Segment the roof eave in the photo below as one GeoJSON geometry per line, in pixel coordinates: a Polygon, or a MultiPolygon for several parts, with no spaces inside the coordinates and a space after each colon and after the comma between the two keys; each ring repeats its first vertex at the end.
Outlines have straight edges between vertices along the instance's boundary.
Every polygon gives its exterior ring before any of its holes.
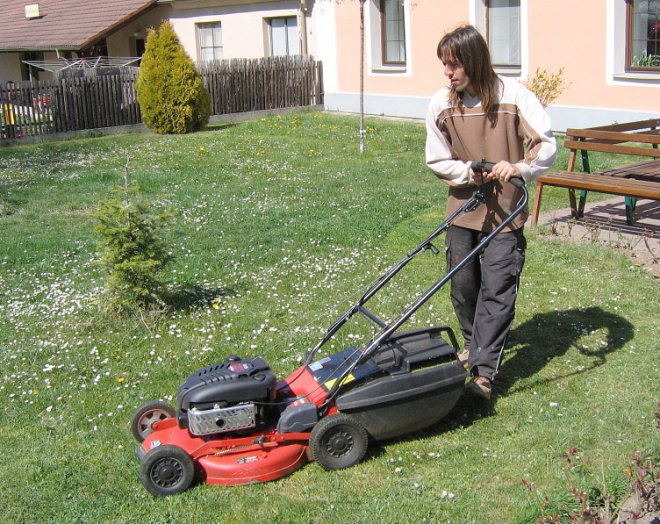
{"type": "Polygon", "coordinates": [[[119,29],[143,15],[147,12],[157,7],[157,0],[152,0],[152,3],[147,4],[137,11],[119,20],[115,23],[107,27],[102,31],[82,42],[79,47],[74,50],[84,49],[93,45],[99,42],[119,29]]]}
{"type": "Polygon", "coordinates": [[[80,50],[80,47],[73,45],[58,45],[56,46],[41,46],[37,47],[31,46],[9,47],[5,48],[0,48],[0,53],[8,53],[27,52],[50,51],[54,52],[61,51],[75,51],[80,50]]]}

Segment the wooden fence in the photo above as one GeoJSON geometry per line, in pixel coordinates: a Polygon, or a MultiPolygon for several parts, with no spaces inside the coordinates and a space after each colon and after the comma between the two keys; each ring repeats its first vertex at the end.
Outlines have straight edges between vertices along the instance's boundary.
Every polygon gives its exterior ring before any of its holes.
{"type": "Polygon", "coordinates": [[[210,95],[214,115],[321,104],[323,100],[321,63],[309,57],[278,57],[258,59],[235,59],[228,61],[216,61],[197,64],[197,68],[210,95]]]}
{"type": "Polygon", "coordinates": [[[2,103],[2,138],[16,138],[80,130],[136,124],[141,123],[141,118],[135,92],[137,69],[114,70],[98,69],[88,69],[72,72],[56,80],[50,81],[22,82],[14,85],[0,87],[0,99],[2,103]]]}
{"type": "MultiPolygon", "coordinates": [[[[102,69],[72,71],[54,81],[21,82],[0,87],[0,140],[72,131],[139,124],[142,120],[136,94],[137,68],[118,69],[102,69]]],[[[274,58],[235,60],[198,64],[198,69],[211,96],[212,114],[217,115],[262,110],[323,104],[322,64],[309,57],[276,57],[274,58]]]]}

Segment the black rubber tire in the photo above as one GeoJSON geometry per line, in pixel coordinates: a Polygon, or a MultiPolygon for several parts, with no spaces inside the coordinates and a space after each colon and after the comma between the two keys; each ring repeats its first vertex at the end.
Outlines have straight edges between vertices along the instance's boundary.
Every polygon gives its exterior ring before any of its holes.
{"type": "Polygon", "coordinates": [[[190,487],[195,477],[195,470],[193,460],[182,448],[172,445],[161,445],[149,451],[141,462],[140,471],[140,479],[147,490],[155,496],[167,496],[181,493],[190,487]]]}
{"type": "Polygon", "coordinates": [[[326,470],[335,470],[347,468],[360,462],[366,453],[369,441],[367,432],[362,425],[349,415],[340,413],[320,420],[313,428],[310,438],[310,449],[316,461],[326,470]]]}
{"type": "Polygon", "coordinates": [[[153,423],[165,419],[175,417],[175,409],[167,403],[160,401],[150,401],[139,407],[134,413],[131,420],[131,431],[136,440],[141,443],[152,431],[151,427],[153,423]]]}

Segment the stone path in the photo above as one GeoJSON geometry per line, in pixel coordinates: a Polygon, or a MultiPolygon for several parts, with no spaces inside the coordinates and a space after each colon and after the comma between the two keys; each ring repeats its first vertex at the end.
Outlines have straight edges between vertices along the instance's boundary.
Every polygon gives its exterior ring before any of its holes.
{"type": "Polygon", "coordinates": [[[627,225],[625,217],[625,205],[623,197],[614,197],[606,200],[587,205],[585,209],[584,220],[576,221],[571,218],[570,209],[555,210],[542,214],[539,218],[539,226],[543,225],[543,236],[584,243],[595,242],[609,246],[627,255],[634,264],[638,264],[653,274],[656,278],[660,278],[660,201],[646,200],[638,200],[636,212],[636,223],[632,226],[627,225]]]}

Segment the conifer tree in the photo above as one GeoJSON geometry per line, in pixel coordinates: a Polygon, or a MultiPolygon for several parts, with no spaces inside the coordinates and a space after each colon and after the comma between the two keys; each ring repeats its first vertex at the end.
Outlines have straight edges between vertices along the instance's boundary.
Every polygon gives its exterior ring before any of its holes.
{"type": "Polygon", "coordinates": [[[106,310],[121,314],[140,309],[161,308],[166,305],[167,287],[159,280],[159,273],[173,259],[162,237],[164,226],[174,216],[168,209],[156,214],[151,206],[141,200],[137,183],[128,184],[128,161],[122,186],[113,189],[113,195],[101,201],[95,216],[97,223],[94,231],[99,235],[99,258],[106,275],[104,304],[106,310]]]}
{"type": "Polygon", "coordinates": [[[143,56],[137,83],[137,94],[144,123],[158,134],[182,134],[203,128],[208,122],[210,111],[210,104],[208,92],[203,85],[201,77],[180,43],[169,21],[165,21],[158,30],[150,29],[147,39],[145,52],[143,56]]]}

